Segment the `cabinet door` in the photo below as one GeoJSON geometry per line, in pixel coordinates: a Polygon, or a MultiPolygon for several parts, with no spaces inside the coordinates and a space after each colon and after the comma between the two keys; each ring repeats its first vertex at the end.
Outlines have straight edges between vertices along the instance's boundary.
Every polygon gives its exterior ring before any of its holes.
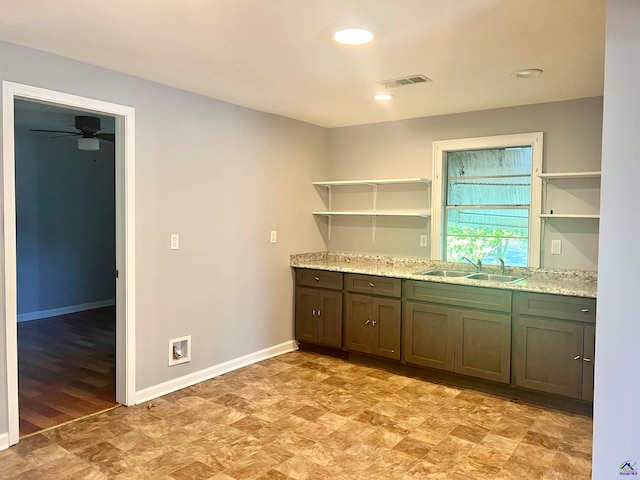
{"type": "Polygon", "coordinates": [[[403,319],[404,325],[403,351],[404,359],[408,363],[450,371],[454,371],[454,344],[455,340],[454,327],[454,319],[447,307],[428,304],[415,303],[406,301],[403,319]]]}
{"type": "Polygon", "coordinates": [[[329,346],[342,347],[342,292],[318,290],[318,342],[329,346]]]}
{"type": "Polygon", "coordinates": [[[575,398],[582,398],[582,382],[583,326],[562,321],[557,321],[531,317],[517,317],[516,322],[516,345],[515,349],[516,372],[516,385],[522,387],[575,398]]]}
{"type": "Polygon", "coordinates": [[[584,333],[583,362],[582,381],[582,400],[593,401],[594,379],[595,344],[595,326],[584,326],[584,333]]]}
{"type": "Polygon", "coordinates": [[[296,303],[295,324],[296,338],[301,341],[318,342],[318,316],[316,315],[318,307],[318,290],[298,286],[296,289],[296,303]]]}
{"type": "Polygon", "coordinates": [[[455,352],[455,372],[489,380],[506,383],[510,383],[511,345],[511,316],[507,314],[484,312],[469,310],[455,310],[456,331],[455,352]]]}
{"type": "Polygon", "coordinates": [[[397,300],[388,299],[373,297],[372,301],[373,311],[373,339],[372,354],[396,360],[400,360],[401,326],[401,302],[397,300]]]}
{"type": "Polygon", "coordinates": [[[346,336],[345,345],[347,349],[367,353],[372,353],[372,347],[373,330],[372,321],[372,297],[363,295],[351,294],[346,294],[346,313],[345,317],[346,327],[346,336]]]}

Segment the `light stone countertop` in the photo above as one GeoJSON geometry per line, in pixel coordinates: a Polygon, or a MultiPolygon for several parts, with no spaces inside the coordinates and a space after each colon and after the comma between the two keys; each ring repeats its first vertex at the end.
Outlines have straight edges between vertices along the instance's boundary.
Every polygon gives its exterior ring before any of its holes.
{"type": "MultiPolygon", "coordinates": [[[[419,275],[418,272],[436,269],[451,270],[460,270],[473,273],[471,265],[465,265],[460,263],[351,253],[323,252],[290,255],[290,267],[323,270],[425,281],[483,287],[498,288],[507,290],[554,294],[593,298],[597,298],[597,272],[538,268],[506,267],[505,274],[525,277],[516,283],[504,283],[482,280],[476,280],[460,277],[443,277],[419,275]]],[[[492,273],[499,273],[499,267],[492,265],[484,265],[482,271],[492,273]]]]}

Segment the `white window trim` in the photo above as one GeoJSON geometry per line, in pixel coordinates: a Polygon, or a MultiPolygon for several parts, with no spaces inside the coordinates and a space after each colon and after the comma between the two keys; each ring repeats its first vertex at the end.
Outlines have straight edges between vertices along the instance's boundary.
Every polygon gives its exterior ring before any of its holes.
{"type": "Polygon", "coordinates": [[[531,146],[532,153],[531,199],[529,221],[529,245],[528,266],[533,267],[540,267],[541,223],[538,215],[541,211],[542,181],[538,175],[542,172],[543,144],[543,132],[528,133],[438,141],[433,142],[432,212],[431,221],[432,226],[431,259],[441,260],[444,249],[444,220],[443,209],[446,204],[444,182],[447,178],[445,169],[447,152],[466,150],[472,150],[515,147],[520,146],[531,146]]]}

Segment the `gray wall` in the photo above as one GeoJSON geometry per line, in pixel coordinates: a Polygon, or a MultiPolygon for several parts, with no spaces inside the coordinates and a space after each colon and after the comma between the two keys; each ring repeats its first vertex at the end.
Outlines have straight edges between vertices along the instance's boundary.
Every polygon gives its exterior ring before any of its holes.
{"type": "Polygon", "coordinates": [[[637,296],[640,289],[640,263],[637,255],[640,224],[637,220],[638,206],[634,200],[640,176],[640,165],[638,151],[638,136],[640,132],[640,93],[637,79],[640,74],[640,31],[637,26],[640,19],[640,2],[633,0],[615,0],[607,3],[604,119],[603,140],[602,213],[598,292],[598,313],[596,341],[593,466],[593,479],[621,478],[619,466],[627,461],[640,462],[640,418],[638,414],[640,355],[638,344],[640,333],[637,296]]]}
{"type": "Polygon", "coordinates": [[[115,208],[114,185],[114,154],[112,145],[104,142],[99,152],[78,151],[75,137],[55,139],[31,132],[26,128],[18,128],[15,135],[16,161],[16,191],[18,315],[115,299],[115,208]]]}
{"type": "MultiPolygon", "coordinates": [[[[136,107],[136,361],[138,390],[293,339],[293,298],[289,254],[327,249],[310,213],[317,198],[309,183],[327,176],[328,131],[305,123],[255,111],[26,48],[0,42],[0,79],[36,86],[136,107]],[[192,362],[172,367],[167,366],[168,339],[192,334],[192,362]],[[180,250],[169,250],[170,233],[180,233],[180,250]],[[269,243],[269,230],[278,230],[278,243],[269,243]]],[[[0,390],[6,384],[4,341],[0,349],[0,390]]],[[[0,391],[0,412],[6,412],[6,392],[0,391]]],[[[7,431],[5,413],[0,414],[0,432],[7,431]]]]}
{"type": "MultiPolygon", "coordinates": [[[[413,177],[432,177],[432,141],[540,131],[544,132],[544,170],[550,172],[601,170],[602,97],[577,100],[499,109],[333,129],[330,132],[330,178],[318,180],[340,180],[413,177]]],[[[416,219],[378,219],[378,229],[374,243],[371,236],[371,224],[370,219],[334,218],[329,249],[333,251],[344,251],[418,257],[428,257],[429,249],[419,247],[419,235],[429,233],[428,221],[416,219]]],[[[543,267],[597,270],[598,220],[554,220],[548,224],[543,250],[543,267]],[[563,239],[563,255],[550,256],[550,243],[552,239],[563,239]]],[[[599,184],[590,181],[564,195],[557,186],[549,186],[549,199],[552,204],[570,204],[579,211],[591,212],[598,209],[599,184]]],[[[412,209],[416,208],[420,202],[412,198],[405,203],[412,209]]],[[[324,233],[327,222],[319,218],[318,223],[324,233]]],[[[369,200],[370,194],[361,194],[362,202],[369,200]]],[[[338,198],[333,207],[338,210],[342,199],[338,198]]],[[[318,195],[320,203],[325,193],[319,190],[318,195]]],[[[355,209],[361,200],[356,197],[355,209]]]]}

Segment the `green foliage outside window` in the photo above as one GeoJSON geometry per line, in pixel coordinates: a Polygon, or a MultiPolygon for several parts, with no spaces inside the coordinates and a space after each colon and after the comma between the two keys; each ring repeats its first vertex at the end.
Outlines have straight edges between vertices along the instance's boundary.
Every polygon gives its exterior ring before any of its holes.
{"type": "MultiPolygon", "coordinates": [[[[496,263],[498,258],[514,257],[514,249],[522,249],[523,245],[526,253],[527,230],[515,228],[509,229],[487,226],[483,227],[449,224],[447,230],[447,260],[452,261],[462,261],[463,256],[473,260],[480,259],[493,259],[496,263]]],[[[526,266],[526,258],[523,265],[526,266]]],[[[520,262],[512,262],[515,264],[520,262]]]]}

